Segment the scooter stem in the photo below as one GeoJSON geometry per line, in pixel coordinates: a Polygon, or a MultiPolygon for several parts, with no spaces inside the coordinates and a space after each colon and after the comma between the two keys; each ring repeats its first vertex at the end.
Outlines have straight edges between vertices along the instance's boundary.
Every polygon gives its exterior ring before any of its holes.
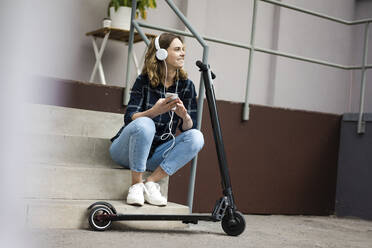
{"type": "Polygon", "coordinates": [[[199,61],[195,64],[199,67],[201,72],[202,72],[204,84],[205,86],[206,94],[212,126],[218,158],[220,173],[222,182],[223,194],[228,197],[228,202],[232,209],[235,210],[235,206],[233,194],[231,186],[231,182],[228,169],[225,151],[220,125],[216,103],[215,95],[214,91],[212,78],[211,71],[208,66],[199,61]]]}

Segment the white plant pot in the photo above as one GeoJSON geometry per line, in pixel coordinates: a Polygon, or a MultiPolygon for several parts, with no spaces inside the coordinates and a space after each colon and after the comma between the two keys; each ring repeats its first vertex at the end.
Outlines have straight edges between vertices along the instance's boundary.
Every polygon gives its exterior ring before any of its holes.
{"type": "Polygon", "coordinates": [[[110,17],[112,21],[111,26],[112,28],[116,28],[121,29],[130,30],[131,12],[132,8],[128,7],[119,7],[117,11],[116,12],[114,7],[110,7],[110,17]]]}

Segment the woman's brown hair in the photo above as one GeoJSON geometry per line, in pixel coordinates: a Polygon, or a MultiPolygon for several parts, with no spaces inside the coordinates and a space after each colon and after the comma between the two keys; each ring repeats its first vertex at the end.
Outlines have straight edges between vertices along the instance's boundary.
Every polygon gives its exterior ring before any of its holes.
{"type": "MultiPolygon", "coordinates": [[[[149,46],[145,56],[144,67],[143,65],[142,74],[144,75],[148,75],[150,82],[151,86],[156,87],[164,80],[165,76],[165,66],[164,62],[157,59],[156,57],[155,38],[153,38],[149,46]]],[[[168,49],[173,40],[177,38],[183,43],[182,37],[169,33],[162,33],[159,38],[159,42],[160,48],[168,49]]],[[[176,75],[175,79],[176,81],[180,79],[185,80],[187,79],[187,73],[181,68],[176,75]]]]}

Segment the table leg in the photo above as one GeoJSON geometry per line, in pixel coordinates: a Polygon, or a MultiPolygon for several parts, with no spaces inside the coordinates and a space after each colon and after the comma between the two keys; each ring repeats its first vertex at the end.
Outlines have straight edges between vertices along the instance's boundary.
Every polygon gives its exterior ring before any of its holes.
{"type": "Polygon", "coordinates": [[[132,57],[134,61],[136,69],[137,69],[137,74],[140,75],[141,73],[141,68],[140,70],[136,55],[134,49],[132,51],[132,57]]]}
{"type": "Polygon", "coordinates": [[[96,58],[96,62],[93,69],[89,82],[93,82],[97,68],[99,71],[102,84],[106,84],[103,67],[101,61],[102,56],[107,43],[107,42],[110,32],[108,32],[105,36],[101,45],[101,47],[99,51],[94,37],[92,37],[92,42],[94,51],[96,58]]]}
{"type": "Polygon", "coordinates": [[[147,50],[147,49],[148,48],[144,49],[144,51],[140,60],[140,66],[144,64],[144,61],[147,50]]]}

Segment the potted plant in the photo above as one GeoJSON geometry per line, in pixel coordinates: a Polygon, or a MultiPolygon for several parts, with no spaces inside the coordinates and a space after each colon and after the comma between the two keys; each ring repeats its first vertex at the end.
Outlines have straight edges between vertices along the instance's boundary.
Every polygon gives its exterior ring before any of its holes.
{"type": "MultiPolygon", "coordinates": [[[[108,15],[112,21],[112,27],[117,28],[129,30],[130,28],[131,8],[132,4],[132,0],[110,0],[108,7],[108,15]]],[[[156,8],[156,0],[137,0],[136,17],[137,19],[140,15],[142,19],[147,19],[147,8],[156,8]]]]}

